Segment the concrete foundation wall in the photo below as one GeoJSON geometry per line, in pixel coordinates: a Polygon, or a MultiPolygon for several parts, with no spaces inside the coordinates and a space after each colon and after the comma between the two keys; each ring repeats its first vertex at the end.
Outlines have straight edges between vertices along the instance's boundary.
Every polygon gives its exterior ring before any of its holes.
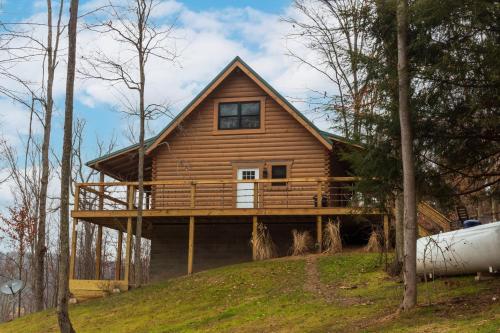
{"type": "MultiPolygon", "coordinates": [[[[195,223],[193,272],[196,272],[217,267],[244,262],[252,260],[252,249],[250,244],[252,229],[251,219],[245,218],[238,220],[224,221],[219,218],[217,221],[203,220],[195,223]]],[[[151,250],[150,276],[151,282],[187,274],[188,224],[184,222],[176,224],[170,222],[153,224],[151,250]]],[[[275,220],[267,218],[261,219],[269,231],[272,239],[277,246],[278,256],[287,256],[292,243],[292,229],[309,230],[314,240],[316,236],[315,217],[303,218],[284,220],[275,220]]]]}

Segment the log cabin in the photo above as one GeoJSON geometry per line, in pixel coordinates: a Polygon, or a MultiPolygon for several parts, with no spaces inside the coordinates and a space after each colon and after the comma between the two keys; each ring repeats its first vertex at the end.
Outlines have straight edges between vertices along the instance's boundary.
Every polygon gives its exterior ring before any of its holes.
{"type": "MultiPolygon", "coordinates": [[[[288,255],[292,240],[292,230],[305,230],[314,235],[317,251],[322,252],[323,222],[341,218],[343,239],[354,244],[366,242],[374,225],[381,225],[387,242],[389,235],[388,212],[362,205],[352,186],[357,179],[350,175],[349,166],[339,157],[344,149],[361,149],[361,147],[336,135],[320,130],[241,59],[236,57],[156,136],[146,141],[145,164],[145,201],[143,205],[143,237],[151,239],[150,268],[150,279],[154,281],[191,273],[219,266],[255,260],[256,252],[252,245],[256,236],[258,223],[265,225],[276,247],[278,256],[288,255]]],[[[90,297],[111,288],[127,290],[130,284],[132,250],[131,245],[137,214],[137,185],[138,145],[133,145],[90,161],[87,165],[101,173],[101,182],[76,184],[72,234],[73,241],[70,268],[70,289],[72,293],[90,297]],[[96,280],[78,280],[75,274],[76,233],[79,219],[98,225],[96,248],[96,280]],[[116,229],[118,242],[115,274],[113,280],[105,282],[101,276],[102,227],[116,229]],[[122,244],[125,233],[125,258],[122,262],[122,244]],[[112,178],[113,182],[104,182],[105,176],[112,178]]]]}

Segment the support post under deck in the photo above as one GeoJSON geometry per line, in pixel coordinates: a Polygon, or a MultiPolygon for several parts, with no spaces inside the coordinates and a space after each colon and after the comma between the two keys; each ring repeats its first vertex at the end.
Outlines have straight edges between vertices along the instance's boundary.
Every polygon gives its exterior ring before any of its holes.
{"type": "Polygon", "coordinates": [[[258,232],[257,228],[258,222],[258,218],[257,216],[253,216],[252,219],[252,257],[254,261],[257,260],[257,250],[256,246],[257,240],[257,232],[258,232]]]}
{"type": "Polygon", "coordinates": [[[193,270],[193,266],[194,238],[194,225],[195,219],[192,215],[189,220],[189,229],[188,250],[188,275],[191,275],[193,270]]]}
{"type": "Polygon", "coordinates": [[[98,229],[96,243],[96,253],[95,272],[95,276],[96,280],[100,280],[101,278],[101,268],[102,248],[102,237],[103,227],[99,224],[98,229]]]}
{"type": "Polygon", "coordinates": [[[123,233],[120,229],[118,232],[117,250],[117,254],[115,270],[115,280],[120,280],[121,276],[121,272],[122,252],[122,247],[123,237],[123,233]]]}
{"type": "Polygon", "coordinates": [[[132,218],[128,218],[127,221],[127,232],[126,245],[125,264],[124,281],[129,281],[130,274],[131,258],[131,253],[132,233],[132,218]]]}
{"type": "MultiPolygon", "coordinates": [[[[96,241],[96,253],[95,272],[95,276],[96,280],[101,280],[101,270],[102,248],[102,237],[103,227],[99,224],[98,231],[96,241]]],[[[98,204],[101,211],[104,209],[104,194],[105,190],[102,184],[99,188],[99,200],[98,204]]],[[[100,182],[104,184],[104,173],[100,172],[100,182]]]]}
{"type": "Polygon", "coordinates": [[[318,249],[318,253],[322,253],[323,234],[322,220],[322,216],[320,215],[318,215],[316,219],[316,225],[317,239],[318,249]]]}
{"type": "MultiPolygon", "coordinates": [[[[130,216],[127,220],[127,228],[126,249],[125,270],[124,275],[124,279],[128,282],[130,277],[131,255],[132,247],[131,249],[132,237],[132,219],[130,216]]],[[[134,192],[135,190],[133,186],[129,186],[128,189],[128,203],[129,209],[133,209],[134,207],[134,192]]]]}

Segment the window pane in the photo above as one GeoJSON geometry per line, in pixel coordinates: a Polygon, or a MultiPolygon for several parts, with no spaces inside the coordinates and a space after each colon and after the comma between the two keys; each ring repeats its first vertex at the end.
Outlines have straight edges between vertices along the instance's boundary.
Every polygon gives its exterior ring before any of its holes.
{"type": "Polygon", "coordinates": [[[287,167],[284,165],[273,165],[272,168],[272,178],[275,179],[282,179],[287,178],[287,173],[286,175],[287,167]]]}
{"type": "Polygon", "coordinates": [[[219,120],[219,129],[235,129],[239,128],[239,119],[236,115],[236,117],[220,117],[219,120]]]}
{"type": "Polygon", "coordinates": [[[258,116],[242,116],[241,119],[241,128],[250,129],[256,128],[260,128],[260,117],[258,116]]]}
{"type": "Polygon", "coordinates": [[[236,103],[222,103],[220,104],[219,105],[219,116],[237,116],[238,114],[238,104],[236,103]]]}
{"type": "Polygon", "coordinates": [[[241,106],[241,114],[242,116],[251,115],[259,115],[260,111],[260,103],[258,102],[254,102],[250,103],[242,103],[241,106]]]}

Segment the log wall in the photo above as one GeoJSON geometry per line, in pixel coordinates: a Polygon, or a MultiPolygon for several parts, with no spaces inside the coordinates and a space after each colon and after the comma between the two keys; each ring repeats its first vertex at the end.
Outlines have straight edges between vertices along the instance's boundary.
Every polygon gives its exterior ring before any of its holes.
{"type": "MultiPolygon", "coordinates": [[[[314,136],[268,95],[244,73],[236,69],[209,95],[153,153],[153,180],[206,179],[236,179],[235,171],[238,165],[260,167],[262,179],[262,170],[272,163],[285,162],[290,164],[288,177],[321,177],[329,175],[330,165],[329,152],[314,136]],[[214,99],[245,97],[253,98],[265,97],[265,133],[233,134],[228,129],[227,134],[214,133],[214,99]]],[[[234,207],[235,188],[231,187],[224,188],[207,186],[197,193],[196,206],[210,206],[214,208],[223,208],[234,207]]],[[[187,205],[190,197],[186,189],[176,192],[174,188],[162,188],[156,187],[153,194],[153,207],[159,209],[187,205]]],[[[295,202],[295,207],[313,207],[312,197],[317,193],[313,183],[305,187],[295,202]]]]}

